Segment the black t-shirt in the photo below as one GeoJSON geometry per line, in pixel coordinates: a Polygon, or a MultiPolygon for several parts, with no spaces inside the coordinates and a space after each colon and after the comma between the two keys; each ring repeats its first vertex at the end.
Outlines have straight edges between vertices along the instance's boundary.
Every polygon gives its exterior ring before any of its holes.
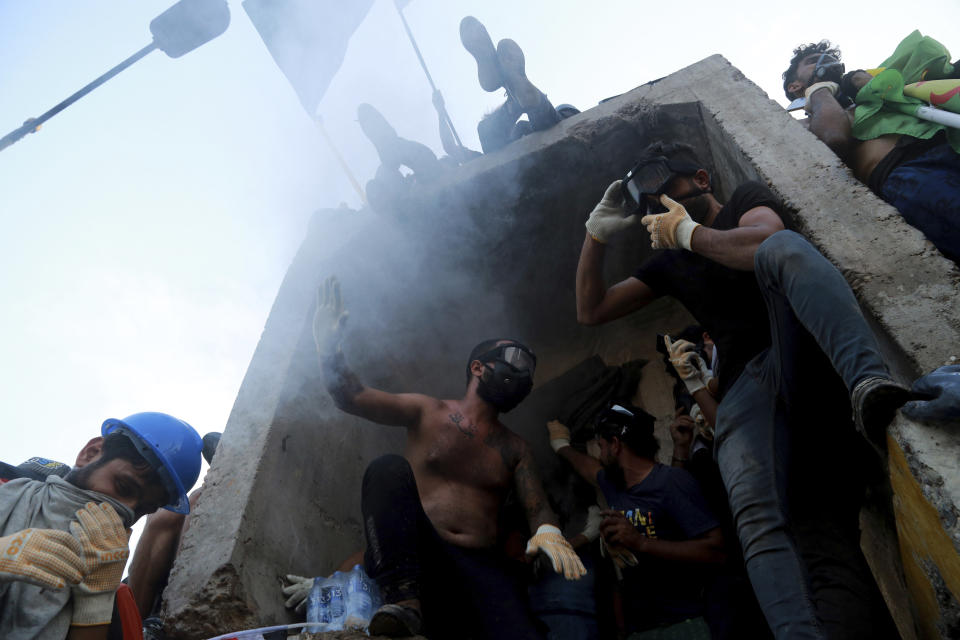
{"type": "MultiPolygon", "coordinates": [[[[770,345],[770,337],[767,310],[753,272],[733,270],[693,252],[682,250],[665,250],[650,258],[639,267],[634,275],[661,296],[672,296],[682,303],[715,342],[719,353],[718,379],[721,397],[731,387],[750,360],[770,345]]],[[[742,215],[753,208],[763,206],[771,208],[783,218],[780,202],[766,186],[756,182],[747,182],[738,187],[718,214],[710,228],[725,230],[737,228],[742,215]]]]}
{"type": "MultiPolygon", "coordinates": [[[[644,535],[658,540],[679,541],[694,539],[719,526],[718,522],[710,512],[694,477],[683,469],[656,464],[646,478],[625,490],[619,490],[606,480],[604,470],[598,471],[597,482],[610,508],[621,512],[644,535]]],[[[624,611],[629,632],[677,622],[703,614],[703,589],[706,576],[706,567],[637,554],[638,567],[624,569],[624,611]]]]}

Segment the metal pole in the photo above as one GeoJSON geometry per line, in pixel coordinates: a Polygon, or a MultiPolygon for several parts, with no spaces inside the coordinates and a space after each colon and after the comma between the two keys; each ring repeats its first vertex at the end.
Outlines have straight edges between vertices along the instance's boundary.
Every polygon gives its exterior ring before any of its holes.
{"type": "MultiPolygon", "coordinates": [[[[414,37],[401,8],[396,2],[393,2],[418,59],[425,73],[432,90],[437,90],[414,37]]],[[[463,148],[463,145],[454,126],[451,118],[446,110],[445,106],[441,106],[442,116],[446,122],[458,146],[463,148]]]]}
{"type": "Polygon", "coordinates": [[[342,169],[348,178],[364,205],[368,205],[364,192],[359,183],[334,144],[328,133],[323,125],[321,118],[316,117],[315,122],[318,128],[330,149],[338,161],[342,169]]]}
{"type": "Polygon", "coordinates": [[[10,146],[28,134],[34,132],[46,121],[124,70],[157,48],[156,42],[151,43],[135,53],[58,104],[38,117],[26,120],[22,126],[12,131],[0,139],[0,151],[10,146]]]}

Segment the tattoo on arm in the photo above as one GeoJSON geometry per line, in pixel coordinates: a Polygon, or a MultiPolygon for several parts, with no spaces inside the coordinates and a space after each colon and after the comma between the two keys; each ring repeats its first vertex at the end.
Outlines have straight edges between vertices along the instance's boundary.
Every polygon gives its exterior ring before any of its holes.
{"type": "Polygon", "coordinates": [[[542,524],[559,524],[549,504],[539,472],[529,451],[525,451],[515,469],[515,483],[519,499],[524,507],[529,525],[532,533],[542,524]]]}
{"type": "Polygon", "coordinates": [[[338,352],[333,355],[322,359],[322,366],[327,390],[338,406],[350,404],[355,396],[361,392],[364,387],[357,376],[348,367],[342,352],[338,352]]]}
{"type": "Polygon", "coordinates": [[[449,415],[450,419],[462,434],[471,439],[475,437],[477,430],[477,425],[473,423],[462,415],[459,411],[449,415]]]}

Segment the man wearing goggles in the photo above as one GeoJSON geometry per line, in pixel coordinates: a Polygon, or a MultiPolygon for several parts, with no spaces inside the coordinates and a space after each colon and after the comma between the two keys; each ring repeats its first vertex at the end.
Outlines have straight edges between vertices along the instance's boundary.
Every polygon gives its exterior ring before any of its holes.
{"type": "Polygon", "coordinates": [[[474,347],[467,362],[465,395],[459,399],[443,400],[420,394],[383,392],[363,385],[347,365],[340,346],[346,315],[336,278],[329,278],[320,290],[313,329],[327,390],[340,410],[381,424],[407,427],[405,456],[387,455],[370,462],[363,479],[361,507],[367,540],[366,572],[376,580],[386,604],[375,613],[369,625],[369,634],[405,637],[424,632],[432,637],[462,637],[467,628],[475,638],[542,638],[527,601],[526,586],[513,563],[497,547],[499,514],[511,487],[525,510],[532,535],[525,550],[529,558],[544,553],[556,572],[575,580],[586,574],[583,565],[558,528],[528,444],[499,421],[499,414],[513,409],[531,392],[537,359],[529,348],[513,339],[488,340],[474,347]]]}
{"type": "MultiPolygon", "coordinates": [[[[960,264],[960,200],[956,197],[960,186],[960,157],[936,129],[942,126],[899,115],[895,121],[886,123],[883,135],[861,140],[854,135],[855,106],[853,98],[874,78],[864,70],[851,71],[845,75],[839,49],[831,46],[828,40],[795,48],[789,67],[783,74],[783,87],[787,98],[803,107],[808,117],[800,123],[828,146],[875,194],[896,208],[907,223],[918,229],[948,258],[960,264]]],[[[960,67],[953,65],[953,77],[960,77],[960,67]]],[[[906,83],[916,81],[904,77],[906,83]]]]}
{"type": "MultiPolygon", "coordinates": [[[[643,159],[629,171],[622,181],[622,193],[624,200],[624,207],[628,212],[644,215],[661,213],[667,210],[659,201],[659,197],[664,194],[673,179],[682,176],[695,176],[700,169],[696,164],[666,157],[661,154],[643,159]]],[[[687,198],[701,195],[712,191],[708,183],[706,187],[695,184],[689,185],[685,193],[677,196],[677,200],[683,200],[687,198]]]]}
{"type": "Polygon", "coordinates": [[[684,305],[714,340],[719,353],[716,455],[736,524],[750,579],[770,627],[779,638],[794,634],[812,638],[831,637],[884,637],[890,620],[860,551],[857,520],[864,481],[850,452],[862,447],[850,418],[853,413],[858,431],[878,437],[910,394],[891,379],[872,334],[843,275],[799,235],[786,230],[778,200],[764,184],[748,182],[736,188],[724,205],[710,191],[710,175],[687,145],[657,143],[647,149],[638,165],[665,156],[659,175],[652,171],[631,191],[638,170],[611,184],[589,217],[576,278],[577,318],[583,324],[602,324],[641,309],[660,296],[672,296],[684,305]],[[608,288],[602,278],[605,244],[639,220],[651,234],[653,247],[667,249],[652,256],[629,278],[608,288]],[[631,200],[663,205],[668,211],[640,216],[623,208],[631,200]],[[791,467],[817,458],[818,474],[797,478],[791,467]],[[835,617],[813,601],[843,612],[835,617]],[[826,526],[827,521],[849,523],[846,527],[826,526]],[[694,174],[680,162],[700,166],[694,174]]]}
{"type": "Polygon", "coordinates": [[[559,422],[548,423],[551,447],[586,481],[601,491],[608,506],[601,514],[600,530],[606,550],[621,568],[626,630],[630,637],[709,638],[710,632],[704,619],[703,591],[706,582],[703,567],[724,561],[724,541],[718,522],[710,512],[694,478],[685,470],[660,464],[656,460],[659,445],[654,433],[654,417],[642,410],[614,404],[600,411],[595,427],[595,439],[601,452],[598,459],[570,447],[570,431],[559,422]]]}

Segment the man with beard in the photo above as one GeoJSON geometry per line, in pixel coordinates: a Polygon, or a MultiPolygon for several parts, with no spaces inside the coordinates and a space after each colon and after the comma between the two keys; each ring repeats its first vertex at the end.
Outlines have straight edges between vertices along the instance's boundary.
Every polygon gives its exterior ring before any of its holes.
{"type": "Polygon", "coordinates": [[[102,436],[90,440],[79,453],[74,468],[64,477],[51,475],[43,482],[22,477],[0,485],[0,636],[6,640],[53,639],[93,640],[106,638],[114,609],[114,599],[128,555],[129,528],[137,519],[162,507],[186,514],[189,509],[187,494],[200,473],[201,438],[190,425],[167,414],[148,412],[131,415],[122,420],[110,419],[102,423],[102,436]]]}
{"type": "Polygon", "coordinates": [[[368,574],[376,580],[385,604],[372,617],[369,634],[403,637],[419,633],[423,624],[428,635],[441,638],[542,638],[528,605],[522,576],[497,546],[499,513],[509,490],[513,487],[533,533],[525,552],[531,557],[542,551],[549,558],[555,571],[575,580],[586,573],[575,552],[562,535],[549,505],[528,444],[499,421],[498,415],[515,407],[531,391],[536,358],[524,344],[507,339],[485,341],[474,348],[467,362],[467,390],[461,399],[443,400],[420,394],[392,394],[365,386],[348,367],[340,347],[347,312],[343,308],[338,281],[328,277],[320,293],[313,328],[327,389],[339,409],[378,423],[406,427],[405,456],[385,455],[371,462],[364,475],[361,504],[367,541],[365,563],[368,574]]]}
{"type": "Polygon", "coordinates": [[[766,186],[751,181],[738,186],[724,206],[713,195],[710,175],[686,144],[653,144],[623,182],[612,183],[586,223],[587,232],[578,267],[576,286],[578,321],[587,324],[603,324],[640,309],[660,296],[672,296],[681,302],[712,337],[719,352],[718,372],[720,401],[715,430],[715,454],[727,492],[750,580],[771,630],[777,638],[882,638],[895,629],[859,547],[859,518],[870,450],[856,432],[880,439],[897,409],[913,396],[891,378],[850,287],[837,269],[797,233],[786,230],[780,203],[766,186]],[[605,241],[638,221],[647,226],[655,249],[665,249],[644,262],[633,276],[607,289],[602,272],[605,241]],[[629,216],[624,201],[638,212],[629,216]],[[808,472],[815,459],[816,473],[808,472]]]}
{"type": "Polygon", "coordinates": [[[936,134],[931,132],[943,126],[916,119],[901,114],[886,129],[886,133],[867,139],[854,137],[855,104],[852,99],[874,78],[864,70],[856,70],[844,75],[844,66],[840,61],[840,50],[826,41],[796,47],[789,67],[783,74],[783,88],[788,99],[806,98],[805,110],[808,117],[800,122],[838,155],[850,168],[858,179],[865,184],[878,196],[896,208],[907,223],[918,229],[949,259],[960,264],[960,204],[956,195],[960,190],[960,156],[948,143],[942,131],[936,134]]]}
{"type": "Polygon", "coordinates": [[[571,448],[568,430],[558,423],[550,423],[551,445],[559,456],[567,460],[579,475],[602,491],[609,508],[600,513],[604,518],[600,526],[604,543],[617,550],[632,552],[637,561],[623,567],[623,596],[625,621],[630,640],[649,638],[688,638],[692,640],[709,640],[710,632],[704,619],[703,591],[706,583],[705,565],[716,565],[724,561],[723,538],[718,522],[709,511],[694,478],[685,470],[660,464],[655,460],[659,445],[654,435],[654,417],[641,410],[614,405],[600,413],[595,429],[596,441],[600,449],[599,460],[571,448]]]}

